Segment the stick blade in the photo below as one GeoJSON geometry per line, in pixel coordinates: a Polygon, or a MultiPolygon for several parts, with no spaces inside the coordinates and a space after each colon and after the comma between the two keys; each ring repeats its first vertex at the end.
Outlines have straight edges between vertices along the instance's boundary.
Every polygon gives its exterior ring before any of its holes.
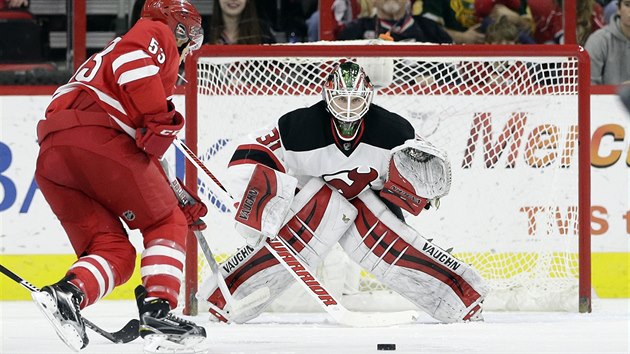
{"type": "Polygon", "coordinates": [[[128,322],[121,330],[112,333],[112,336],[116,339],[116,343],[127,343],[132,341],[139,337],[139,330],[140,324],[138,319],[133,319],[128,322]]]}

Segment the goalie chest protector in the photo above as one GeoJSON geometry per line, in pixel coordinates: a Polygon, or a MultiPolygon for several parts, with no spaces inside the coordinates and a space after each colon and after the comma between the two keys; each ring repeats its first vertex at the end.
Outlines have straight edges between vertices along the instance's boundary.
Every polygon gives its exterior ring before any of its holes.
{"type": "Polygon", "coordinates": [[[402,144],[415,136],[414,128],[407,120],[397,114],[388,111],[373,103],[363,119],[363,125],[354,141],[342,141],[336,137],[330,113],[326,109],[324,100],[310,107],[296,110],[281,117],[277,125],[282,145],[282,159],[288,173],[297,177],[301,181],[311,177],[320,177],[336,188],[348,199],[354,198],[367,187],[377,190],[381,189],[386,178],[391,149],[402,144]]]}

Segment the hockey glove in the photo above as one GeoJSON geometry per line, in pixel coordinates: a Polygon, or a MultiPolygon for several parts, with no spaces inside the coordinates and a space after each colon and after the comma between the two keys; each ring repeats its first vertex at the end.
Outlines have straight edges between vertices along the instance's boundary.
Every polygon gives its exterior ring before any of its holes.
{"type": "Polygon", "coordinates": [[[451,182],[451,168],[446,152],[436,147],[424,139],[418,137],[409,140],[399,147],[393,149],[389,164],[388,177],[380,194],[385,199],[406,210],[414,215],[418,215],[423,209],[428,209],[428,205],[438,207],[438,199],[448,194],[451,182]]]}
{"type": "Polygon", "coordinates": [[[207,214],[208,210],[206,205],[201,201],[199,197],[193,195],[190,189],[189,189],[178,179],[182,188],[186,193],[188,197],[188,202],[184,205],[180,204],[180,208],[185,216],[190,229],[193,231],[201,231],[205,230],[208,226],[200,219],[207,214]]]}
{"type": "Polygon", "coordinates": [[[158,158],[163,155],[184,125],[184,119],[182,115],[174,109],[173,105],[169,105],[170,110],[168,112],[151,115],[145,115],[146,128],[136,130],[136,145],[145,152],[158,158]]]}

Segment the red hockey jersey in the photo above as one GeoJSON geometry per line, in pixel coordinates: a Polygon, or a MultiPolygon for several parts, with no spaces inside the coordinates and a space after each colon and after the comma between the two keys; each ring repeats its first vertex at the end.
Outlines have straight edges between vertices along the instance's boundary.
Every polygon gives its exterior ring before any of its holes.
{"type": "Polygon", "coordinates": [[[58,111],[71,108],[74,101],[82,90],[87,92],[99,105],[125,131],[134,137],[136,128],[147,126],[143,117],[147,114],[154,114],[168,111],[167,101],[174,93],[180,59],[174,35],[167,25],[160,22],[141,18],[126,34],[111,41],[102,51],[91,56],[77,71],[68,83],[58,88],[54,94],[46,112],[47,119],[58,111]]]}

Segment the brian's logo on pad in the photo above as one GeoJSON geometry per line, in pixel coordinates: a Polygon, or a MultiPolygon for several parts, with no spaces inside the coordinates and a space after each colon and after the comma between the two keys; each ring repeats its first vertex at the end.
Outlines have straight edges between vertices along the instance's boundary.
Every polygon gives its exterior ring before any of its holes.
{"type": "Polygon", "coordinates": [[[243,201],[243,204],[241,209],[239,212],[238,217],[243,220],[248,220],[250,215],[253,208],[254,203],[259,193],[259,192],[256,188],[252,188],[247,191],[246,196],[243,201]]]}
{"type": "Polygon", "coordinates": [[[347,199],[351,199],[357,196],[379,177],[378,171],[371,167],[365,166],[361,166],[351,170],[341,171],[334,174],[324,175],[322,177],[325,181],[336,189],[347,199]]]}

